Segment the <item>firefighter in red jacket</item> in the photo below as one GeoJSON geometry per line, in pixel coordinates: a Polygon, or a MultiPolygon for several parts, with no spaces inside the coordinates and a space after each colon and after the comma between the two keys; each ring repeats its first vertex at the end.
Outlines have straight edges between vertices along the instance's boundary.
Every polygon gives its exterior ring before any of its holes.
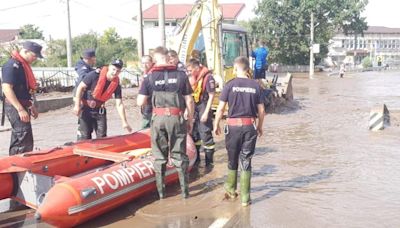
{"type": "Polygon", "coordinates": [[[193,90],[193,96],[195,104],[194,120],[193,131],[192,136],[196,146],[197,154],[197,158],[196,163],[198,164],[200,161],[200,152],[201,146],[205,154],[205,160],[206,166],[213,166],[213,158],[215,149],[215,145],[212,133],[213,129],[212,118],[212,113],[211,109],[212,103],[215,93],[215,81],[212,75],[211,71],[208,70],[207,67],[201,65],[198,59],[190,59],[186,67],[190,78],[190,82],[193,90]]]}
{"type": "Polygon", "coordinates": [[[124,106],[122,102],[122,94],[118,76],[123,66],[122,60],[116,59],[109,65],[96,70],[89,73],[80,83],[77,89],[74,108],[73,111],[75,115],[79,116],[78,140],[91,139],[92,132],[95,131],[98,138],[107,137],[107,123],[105,103],[108,100],[114,95],[116,102],[116,108],[121,119],[123,128],[129,132],[133,131],[132,130],[126,119],[126,115],[124,106]]]}

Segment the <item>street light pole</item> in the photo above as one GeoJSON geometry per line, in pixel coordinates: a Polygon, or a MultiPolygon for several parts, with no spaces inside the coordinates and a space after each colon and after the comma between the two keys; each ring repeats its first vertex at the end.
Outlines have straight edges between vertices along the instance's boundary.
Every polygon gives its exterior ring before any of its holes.
{"type": "Polygon", "coordinates": [[[68,30],[66,46],[67,46],[67,65],[68,67],[72,67],[72,54],[71,33],[70,16],[69,0],[66,1],[67,7],[67,22],[68,30]]]}
{"type": "Polygon", "coordinates": [[[159,25],[161,36],[161,46],[165,47],[166,45],[165,28],[165,7],[164,0],[160,0],[159,7],[158,6],[159,21],[159,25]]]}
{"type": "Polygon", "coordinates": [[[310,61],[309,78],[312,79],[313,79],[314,71],[314,53],[313,49],[314,41],[314,15],[315,14],[311,13],[311,17],[310,32],[310,61]]]}

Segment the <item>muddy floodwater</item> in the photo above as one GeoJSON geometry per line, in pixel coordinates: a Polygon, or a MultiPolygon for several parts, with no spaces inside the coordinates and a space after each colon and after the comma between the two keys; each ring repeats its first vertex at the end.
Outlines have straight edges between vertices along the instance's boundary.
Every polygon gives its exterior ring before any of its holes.
{"type": "MultiPolygon", "coordinates": [[[[253,174],[251,190],[252,205],[247,208],[242,208],[239,200],[231,202],[223,200],[223,182],[225,177],[227,156],[225,151],[223,138],[217,138],[216,166],[210,171],[202,166],[191,173],[190,198],[186,200],[181,199],[178,185],[167,186],[167,199],[158,202],[155,191],[138,200],[126,204],[106,214],[84,224],[79,227],[169,227],[173,228],[196,227],[366,227],[400,227],[400,72],[370,72],[358,74],[347,74],[343,79],[318,75],[312,81],[305,75],[296,75],[293,84],[295,101],[276,114],[266,115],[263,135],[259,140],[253,162],[253,174]],[[373,106],[386,104],[390,112],[391,126],[380,132],[372,132],[368,130],[369,114],[373,106]]],[[[41,148],[55,146],[67,141],[73,141],[76,133],[76,117],[72,116],[69,109],[63,109],[44,114],[33,125],[36,143],[41,148]]],[[[49,227],[45,224],[36,224],[32,218],[33,210],[0,213],[0,226],[49,227]]],[[[127,101],[129,119],[135,129],[139,129],[139,111],[134,105],[133,94],[127,94],[132,98],[127,101]]],[[[122,133],[119,120],[114,110],[109,110],[110,135],[122,133]]],[[[7,151],[10,132],[0,132],[0,151],[7,151]]]]}

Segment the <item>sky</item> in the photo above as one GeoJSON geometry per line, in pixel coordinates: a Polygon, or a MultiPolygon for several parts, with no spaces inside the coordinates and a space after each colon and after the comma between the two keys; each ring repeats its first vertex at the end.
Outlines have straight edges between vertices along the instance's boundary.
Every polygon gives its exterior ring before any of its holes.
{"type": "MultiPolygon", "coordinates": [[[[135,38],[137,35],[137,22],[131,19],[138,14],[138,4],[139,0],[114,0],[110,1],[102,0],[70,0],[71,30],[72,36],[76,36],[90,31],[94,31],[100,34],[106,29],[110,27],[115,27],[118,33],[124,37],[131,36],[135,38]]],[[[26,24],[33,24],[39,27],[43,32],[46,39],[53,38],[66,38],[67,34],[67,19],[66,0],[17,0],[7,1],[3,0],[0,5],[0,29],[17,29],[26,24]]],[[[400,0],[369,0],[369,3],[363,15],[367,17],[367,21],[369,25],[377,25],[389,27],[396,27],[400,28],[400,16],[398,12],[400,5],[400,0]]],[[[239,16],[239,20],[246,20],[254,16],[253,9],[256,7],[258,0],[219,0],[219,3],[245,3],[246,6],[239,16]]],[[[159,0],[142,0],[143,4],[143,9],[149,8],[150,6],[159,2],[159,0]]],[[[195,0],[164,0],[165,4],[174,3],[193,3],[195,0]]]]}

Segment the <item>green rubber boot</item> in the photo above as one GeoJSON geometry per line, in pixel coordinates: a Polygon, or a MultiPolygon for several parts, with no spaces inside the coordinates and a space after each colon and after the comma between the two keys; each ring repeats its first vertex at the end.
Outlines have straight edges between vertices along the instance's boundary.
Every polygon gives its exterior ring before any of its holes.
{"type": "Polygon", "coordinates": [[[228,169],[227,178],[224,185],[225,194],[225,198],[228,199],[234,199],[239,195],[236,193],[237,183],[237,170],[232,170],[228,169]]]}
{"type": "Polygon", "coordinates": [[[187,198],[189,197],[188,180],[188,175],[185,171],[181,170],[178,170],[178,174],[181,188],[182,192],[182,197],[186,199],[187,198]]]}
{"type": "Polygon", "coordinates": [[[246,207],[247,206],[250,204],[250,189],[251,175],[251,171],[241,171],[240,180],[241,194],[241,198],[242,206],[246,207]]]}

